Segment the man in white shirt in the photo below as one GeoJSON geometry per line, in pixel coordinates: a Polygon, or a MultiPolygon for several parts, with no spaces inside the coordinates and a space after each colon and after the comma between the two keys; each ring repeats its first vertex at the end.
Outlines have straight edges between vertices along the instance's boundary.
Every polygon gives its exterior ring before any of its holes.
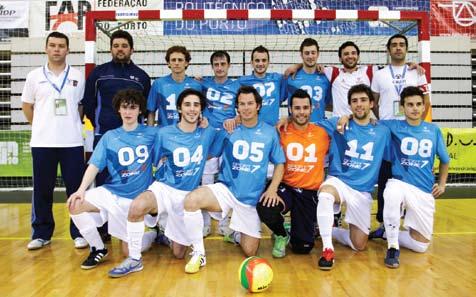
{"type": "MultiPolygon", "coordinates": [[[[45,50],[48,59],[46,64],[30,72],[27,76],[21,99],[23,113],[32,127],[30,146],[32,150],[33,168],[32,231],[32,240],[27,246],[29,250],[39,249],[50,243],[55,224],[52,209],[54,188],[56,180],[58,163],[60,164],[61,172],[66,188],[66,196],[70,195],[79,187],[84,170],[84,146],[82,134],[82,124],[79,108],[84,89],[84,78],[83,74],[66,63],[66,57],[69,52],[69,40],[67,36],[58,32],[52,32],[47,37],[45,50]]],[[[75,225],[70,220],[70,235],[74,240],[75,248],[85,248],[88,244],[82,237],[75,225]]]]}
{"type": "MultiPolygon", "coordinates": [[[[400,94],[405,87],[412,86],[418,87],[424,92],[424,97],[425,111],[421,118],[425,119],[427,113],[430,108],[430,103],[428,85],[425,75],[419,73],[417,69],[411,69],[406,63],[406,55],[408,51],[408,39],[403,34],[396,34],[389,38],[386,46],[391,62],[381,70],[375,72],[371,87],[375,98],[375,103],[373,111],[377,118],[382,120],[393,119],[404,119],[403,113],[400,107],[400,94]]],[[[379,176],[378,185],[378,202],[377,221],[382,224],[378,229],[370,233],[369,238],[385,238],[383,224],[383,207],[384,203],[383,196],[383,192],[388,179],[392,177],[391,172],[391,164],[383,161],[379,176]]]]}

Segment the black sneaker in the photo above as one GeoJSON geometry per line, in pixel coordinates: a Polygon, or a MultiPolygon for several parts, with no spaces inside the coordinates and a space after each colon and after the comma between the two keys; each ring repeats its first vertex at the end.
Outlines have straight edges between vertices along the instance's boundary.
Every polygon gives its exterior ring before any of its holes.
{"type": "Polygon", "coordinates": [[[318,265],[321,270],[331,270],[333,266],[334,262],[334,252],[332,249],[328,248],[326,248],[322,253],[321,257],[318,262],[318,265]]]}
{"type": "Polygon", "coordinates": [[[399,266],[399,256],[400,252],[399,249],[393,248],[393,247],[389,249],[388,248],[386,256],[384,260],[385,265],[390,268],[398,268],[399,266]]]}
{"type": "Polygon", "coordinates": [[[370,232],[368,238],[369,240],[376,239],[381,239],[386,240],[386,237],[385,228],[383,224],[376,229],[375,230],[370,232]]]}
{"type": "Polygon", "coordinates": [[[92,246],[92,249],[87,259],[81,264],[81,268],[86,270],[89,269],[95,268],[98,264],[104,261],[104,259],[108,254],[108,252],[106,248],[100,250],[96,250],[96,248],[92,246]]]}

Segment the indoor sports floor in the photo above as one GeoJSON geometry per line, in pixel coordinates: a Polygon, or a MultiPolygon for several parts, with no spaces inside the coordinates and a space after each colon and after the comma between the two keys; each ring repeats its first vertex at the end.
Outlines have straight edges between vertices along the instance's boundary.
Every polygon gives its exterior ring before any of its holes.
{"type": "MultiPolygon", "coordinates": [[[[144,270],[119,279],[112,279],[107,276],[107,271],[122,260],[119,242],[113,238],[108,260],[93,270],[82,270],[79,266],[89,253],[87,249],[75,250],[68,231],[68,217],[64,203],[54,203],[56,230],[50,246],[36,251],[27,251],[26,246],[30,237],[30,203],[1,203],[0,208],[0,263],[2,279],[0,283],[0,296],[121,296],[242,296],[249,294],[239,285],[237,269],[244,258],[239,247],[223,242],[221,237],[213,234],[206,239],[207,265],[198,274],[188,275],[184,273],[185,260],[174,259],[168,247],[154,245],[152,249],[144,254],[144,270]]],[[[336,261],[333,271],[321,271],[316,267],[321,248],[321,241],[316,241],[316,248],[308,255],[294,255],[289,251],[284,259],[272,259],[271,254],[272,243],[267,228],[259,250],[259,255],[270,261],[274,271],[274,279],[270,288],[258,296],[435,296],[472,296],[476,288],[476,199],[438,199],[433,241],[426,254],[417,254],[402,248],[400,269],[389,269],[384,266],[383,261],[386,249],[386,242],[379,240],[370,242],[366,251],[357,253],[336,243],[336,261]]]]}

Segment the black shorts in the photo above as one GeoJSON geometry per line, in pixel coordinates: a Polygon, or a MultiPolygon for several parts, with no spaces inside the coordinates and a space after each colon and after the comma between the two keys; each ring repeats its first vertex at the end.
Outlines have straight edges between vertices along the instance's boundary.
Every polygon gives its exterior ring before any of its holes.
{"type": "Polygon", "coordinates": [[[285,184],[281,183],[278,188],[278,195],[282,198],[285,203],[285,207],[282,214],[284,214],[290,211],[291,217],[291,242],[296,239],[310,243],[314,243],[314,233],[317,221],[316,218],[316,213],[318,197],[318,191],[306,190],[289,186],[285,184]]]}

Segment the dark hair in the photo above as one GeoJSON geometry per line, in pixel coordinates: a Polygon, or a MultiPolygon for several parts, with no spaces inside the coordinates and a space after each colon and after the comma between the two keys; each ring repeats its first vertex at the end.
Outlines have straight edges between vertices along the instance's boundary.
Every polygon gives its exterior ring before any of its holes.
{"type": "Polygon", "coordinates": [[[185,57],[186,62],[190,62],[191,60],[191,56],[189,51],[183,46],[173,46],[167,49],[165,59],[168,64],[170,61],[170,57],[172,53],[182,53],[185,57]]]}
{"type": "MultiPolygon", "coordinates": [[[[177,99],[176,103],[177,111],[181,110],[181,106],[185,98],[191,95],[194,95],[198,97],[200,102],[200,108],[202,113],[206,106],[206,99],[202,93],[201,92],[194,89],[188,88],[181,92],[177,99]]],[[[181,113],[177,113],[179,114],[179,121],[181,118],[181,113]]]]}
{"type": "Polygon", "coordinates": [[[213,52],[210,58],[210,62],[212,66],[213,64],[213,60],[216,58],[220,58],[225,57],[227,61],[228,64],[232,63],[231,62],[230,56],[227,52],[222,50],[218,50],[218,51],[213,52]]]}
{"type": "Polygon", "coordinates": [[[348,103],[350,106],[351,102],[351,96],[355,93],[366,93],[366,94],[371,102],[375,100],[371,89],[370,87],[364,84],[359,84],[351,87],[348,92],[348,103]]]}
{"type": "Polygon", "coordinates": [[[69,38],[64,34],[60,32],[54,31],[48,35],[46,39],[46,45],[45,43],[46,48],[48,46],[48,42],[50,37],[57,38],[65,39],[66,41],[67,48],[69,48],[69,38]]]}
{"type": "Polygon", "coordinates": [[[311,106],[312,106],[312,101],[310,95],[305,91],[301,89],[297,89],[292,95],[289,101],[289,106],[292,107],[293,103],[293,99],[296,98],[306,98],[308,99],[311,106]]]}
{"type": "Polygon", "coordinates": [[[132,89],[130,88],[128,89],[124,89],[119,91],[114,95],[112,103],[114,108],[118,113],[121,105],[121,104],[125,103],[129,105],[135,104],[139,105],[140,113],[140,115],[145,115],[147,110],[146,101],[146,100],[142,92],[136,89],[132,89]]]}
{"type": "Polygon", "coordinates": [[[257,90],[252,86],[241,86],[238,90],[236,97],[235,102],[236,107],[238,107],[238,99],[241,94],[253,94],[256,103],[259,107],[259,109],[261,109],[263,100],[261,96],[257,90]]]}
{"type": "Polygon", "coordinates": [[[390,51],[390,46],[393,39],[397,38],[401,38],[404,39],[407,50],[408,48],[408,40],[406,36],[402,34],[395,34],[389,38],[386,45],[388,51],[389,49],[390,51]]]}
{"type": "Polygon", "coordinates": [[[302,53],[304,47],[311,46],[316,46],[317,50],[318,51],[319,51],[319,47],[318,43],[315,39],[311,38],[307,38],[303,40],[300,46],[300,52],[302,53]]]}
{"type": "Polygon", "coordinates": [[[268,49],[261,45],[257,47],[252,50],[251,56],[251,60],[253,60],[253,57],[255,52],[262,53],[266,53],[269,61],[270,57],[268,49]]]}
{"type": "Polygon", "coordinates": [[[133,49],[133,38],[129,32],[122,30],[118,30],[114,32],[113,32],[110,38],[110,48],[112,48],[113,43],[114,39],[126,39],[131,49],[133,49]]]}
{"type": "Polygon", "coordinates": [[[360,55],[360,50],[359,48],[354,42],[350,41],[346,41],[339,47],[338,54],[339,58],[342,57],[342,53],[344,49],[345,48],[349,46],[353,46],[356,50],[358,55],[360,55]]]}
{"type": "Polygon", "coordinates": [[[404,106],[405,102],[405,98],[412,96],[418,96],[422,98],[422,102],[424,103],[424,95],[423,91],[419,88],[414,86],[408,86],[403,89],[400,95],[400,105],[403,106],[404,106]]]}

